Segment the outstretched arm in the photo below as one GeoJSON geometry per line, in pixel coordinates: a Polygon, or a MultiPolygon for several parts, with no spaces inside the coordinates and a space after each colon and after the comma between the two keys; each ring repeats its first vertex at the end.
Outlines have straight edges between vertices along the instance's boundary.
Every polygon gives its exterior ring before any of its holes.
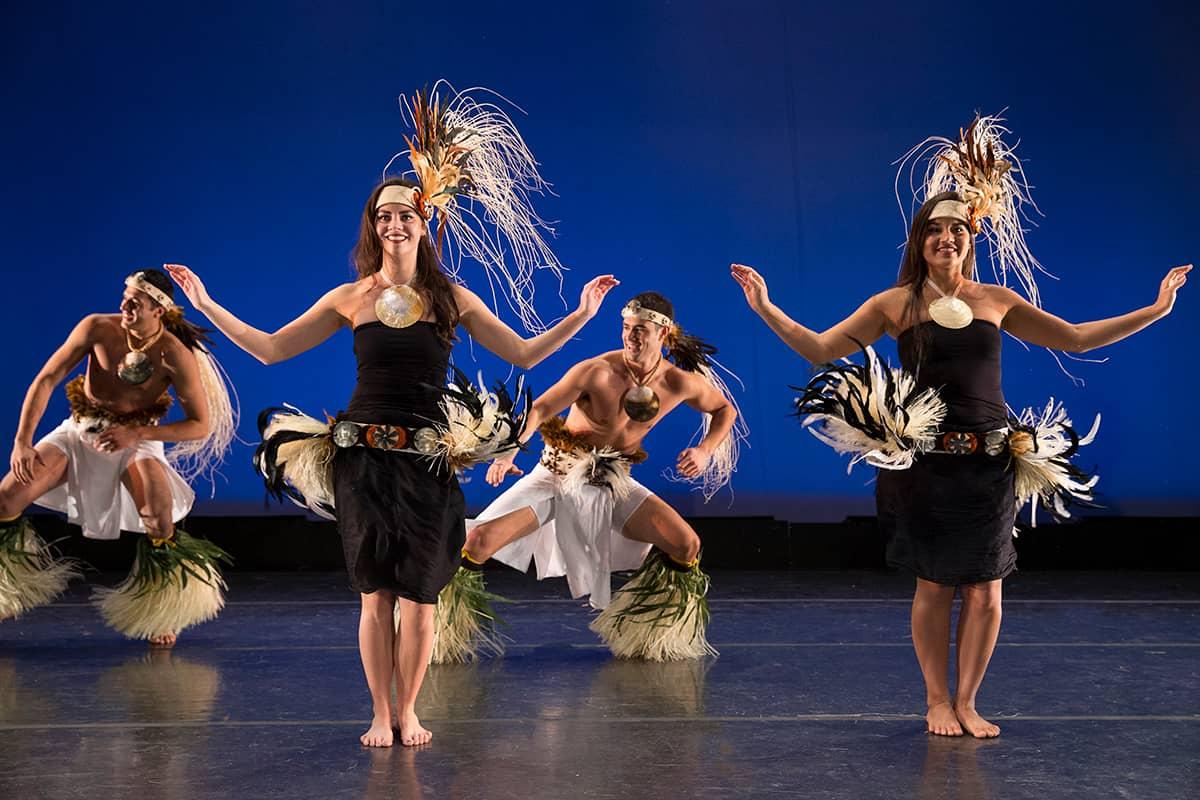
{"type": "Polygon", "coordinates": [[[332,336],[347,321],[337,312],[336,303],[346,288],[341,287],[331,290],[300,316],[273,333],[268,333],[250,326],[213,300],[197,275],[186,266],[166,263],[164,267],[184,292],[193,306],[236,345],[266,365],[278,363],[314,347],[332,336]]]}
{"type": "MultiPolygon", "coordinates": [[[[588,374],[591,368],[591,361],[585,361],[572,366],[561,379],[535,400],[527,412],[520,441],[523,444],[530,441],[542,423],[569,407],[584,393],[588,374]]],[[[508,474],[519,475],[524,473],[513,464],[517,451],[515,450],[505,456],[497,459],[489,466],[485,480],[492,486],[498,486],[508,474]]]]}
{"type": "Polygon", "coordinates": [[[1158,296],[1153,304],[1119,316],[1088,322],[1073,324],[1034,306],[1011,290],[1004,290],[1011,305],[1002,322],[1003,329],[1020,339],[1029,343],[1067,352],[1081,353],[1119,341],[1139,331],[1170,313],[1175,302],[1178,289],[1186,283],[1188,273],[1193,268],[1190,264],[1171,269],[1160,283],[1158,296]]]}
{"type": "Polygon", "coordinates": [[[490,351],[517,367],[528,370],[557,350],[597,313],[607,293],[620,283],[611,275],[602,275],[591,280],[582,290],[578,308],[550,329],[525,340],[498,318],[477,295],[464,287],[456,286],[455,291],[460,313],[460,322],[477,341],[490,351]]]}
{"type": "Polygon", "coordinates": [[[691,392],[684,401],[689,407],[711,416],[707,433],[697,445],[683,450],[677,459],[676,470],[683,476],[690,479],[697,477],[704,472],[717,446],[727,438],[735,422],[737,415],[735,408],[713,385],[695,373],[687,373],[688,384],[691,392]]]}
{"type": "Polygon", "coordinates": [[[798,323],[770,301],[765,280],[755,269],[734,263],[731,267],[732,278],[742,287],[748,304],[784,343],[812,363],[826,363],[849,355],[859,350],[859,343],[866,345],[872,344],[885,334],[887,320],[881,309],[878,296],[870,298],[848,317],[825,331],[818,333],[798,323]]]}
{"type": "Polygon", "coordinates": [[[29,387],[22,406],[9,464],[14,476],[20,483],[27,484],[32,480],[34,463],[41,463],[33,444],[33,437],[44,413],[53,390],[71,370],[77,366],[90,350],[98,316],[92,315],[79,322],[65,341],[46,362],[29,387]]]}

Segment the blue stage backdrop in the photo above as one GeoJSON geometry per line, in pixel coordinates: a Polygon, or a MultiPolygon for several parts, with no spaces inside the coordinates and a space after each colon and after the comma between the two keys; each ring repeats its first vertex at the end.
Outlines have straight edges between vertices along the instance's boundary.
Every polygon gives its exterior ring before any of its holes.
{"type": "MultiPolygon", "coordinates": [[[[569,268],[561,294],[572,307],[587,278],[612,271],[623,283],[579,338],[527,375],[532,387],[545,388],[576,360],[619,346],[619,307],[631,294],[653,288],[674,299],[683,326],[712,341],[746,387],[738,396],[753,436],[730,492],[709,503],[660,476],[693,433],[697,417],[682,409],[652,432],[639,477],[686,513],[828,519],[871,510],[872,471],[847,465],[788,418],[790,400],[811,369],[758,322],[727,273],[731,260],[758,266],[778,303],[809,327],[828,327],[894,280],[905,233],[893,193],[894,159],[929,134],[952,135],[974,115],[1006,109],[1043,215],[1027,237],[1035,254],[1060,280],[1042,280],[1046,307],[1075,322],[1120,313],[1152,302],[1166,269],[1198,258],[1200,82],[1193,49],[1200,22],[1194,3],[1056,9],[1056,4],[971,4],[740,2],[483,3],[448,4],[331,2],[162,4],[21,3],[6,13],[3,53],[3,238],[7,296],[0,429],[9,443],[28,382],[81,316],[117,308],[126,272],[174,260],[199,272],[216,299],[257,327],[274,330],[351,274],[348,259],[365,197],[403,141],[396,96],[444,77],[460,88],[481,84],[503,93],[528,111],[520,126],[557,193],[538,206],[557,226],[556,250],[569,268]]],[[[1200,285],[1192,281],[1172,316],[1136,337],[1098,353],[1107,363],[1070,365],[1087,384],[1076,388],[1045,351],[1005,342],[1005,391],[1014,408],[1064,399],[1081,427],[1102,412],[1101,436],[1082,458],[1100,469],[1104,514],[1196,514],[1200,507],[1200,426],[1196,422],[1200,285]]],[[[240,390],[243,438],[215,487],[202,486],[198,513],[262,512],[263,492],[249,465],[256,411],[286,401],[315,414],[343,408],[355,379],[350,337],[345,330],[317,349],[276,367],[263,367],[221,338],[217,351],[240,390]]],[[[464,370],[502,378],[508,369],[464,339],[453,356],[464,370]]],[[[537,297],[545,317],[564,313],[557,287],[546,273],[537,297]]],[[[496,496],[477,470],[465,490],[474,509],[496,496]]],[[[44,434],[66,413],[59,392],[38,431],[44,434]]],[[[463,275],[476,290],[486,290],[480,269],[468,264],[463,275]]]]}

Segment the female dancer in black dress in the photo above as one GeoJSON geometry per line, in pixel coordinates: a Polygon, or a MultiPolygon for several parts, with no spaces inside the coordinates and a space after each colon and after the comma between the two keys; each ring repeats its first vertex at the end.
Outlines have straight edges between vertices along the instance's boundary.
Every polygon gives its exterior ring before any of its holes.
{"type": "MultiPolygon", "coordinates": [[[[352,327],[359,379],[343,419],[367,424],[399,426],[411,430],[439,420],[437,396],[421,386],[443,386],[455,330],[461,324],[479,344],[516,366],[528,369],[556,350],[596,314],[606,293],[618,283],[610,274],[596,277],[583,288],[578,308],[545,332],[525,340],[496,317],[476,294],[447,280],[430,241],[427,211],[412,182],[395,178],[378,185],[367,200],[353,257],[359,279],[330,290],[302,315],[272,334],[251,327],[212,300],[198,276],[184,265],[167,266],[194,306],[234,343],[266,364],[276,363],[313,348],[344,326],[352,327]],[[409,287],[420,298],[404,307],[420,312],[415,321],[389,318],[397,306],[379,302],[392,287],[409,287]]],[[[373,721],[360,740],[366,746],[391,746],[395,724],[405,745],[422,745],[432,738],[416,716],[415,703],[433,647],[434,611],[438,593],[454,574],[465,538],[463,497],[453,473],[411,453],[357,446],[338,448],[333,465],[334,498],[351,586],[361,597],[359,648],[373,703],[373,721]],[[393,674],[397,690],[396,708],[390,699],[393,674]],[[397,631],[392,620],[398,603],[400,624],[397,631]]]]}
{"type": "Polygon", "coordinates": [[[1040,309],[1005,286],[976,282],[972,210],[960,195],[948,192],[931,196],[915,214],[896,285],[868,299],[850,316],[820,334],[798,323],[771,302],[763,276],[749,266],[732,264],[732,274],[751,307],[788,346],[816,365],[851,355],[887,334],[897,338],[903,370],[916,377],[917,389],[938,388],[947,408],[941,431],[981,444],[973,455],[955,455],[955,441],[942,446],[950,452],[922,453],[908,469],[880,469],[876,492],[878,517],[889,537],[888,562],[916,574],[916,590],[912,607],[912,637],[926,686],[928,732],[943,735],[997,736],[1000,728],[979,716],[974,703],[997,639],[1001,620],[1001,582],[1016,566],[1012,538],[1016,509],[1013,473],[1007,451],[988,456],[988,433],[1004,429],[1009,421],[1000,384],[1001,330],[1029,343],[1070,352],[1083,352],[1122,340],[1168,314],[1191,266],[1176,267],[1165,275],[1153,304],[1116,317],[1073,325],[1040,309]],[[963,602],[957,629],[957,680],[954,695],[950,693],[947,671],[952,603],[957,590],[963,602]],[[948,316],[932,306],[944,297],[964,301],[948,316]]]}

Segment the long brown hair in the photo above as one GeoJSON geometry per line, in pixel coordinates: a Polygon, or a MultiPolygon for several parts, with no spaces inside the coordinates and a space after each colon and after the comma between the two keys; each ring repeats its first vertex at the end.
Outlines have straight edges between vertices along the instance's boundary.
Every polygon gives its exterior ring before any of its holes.
{"type": "MultiPolygon", "coordinates": [[[[937,194],[927,199],[915,214],[900,266],[896,287],[908,287],[909,291],[902,320],[904,329],[913,327],[919,322],[923,291],[929,275],[929,269],[923,254],[925,241],[934,207],[940,202],[948,200],[965,202],[958,192],[949,191],[937,194]]],[[[964,279],[974,279],[976,272],[976,259],[975,240],[972,236],[967,256],[964,260],[962,270],[964,279]]],[[[919,331],[915,331],[918,361],[924,349],[924,338],[919,331]]]]}
{"type": "MultiPolygon", "coordinates": [[[[454,297],[452,284],[441,268],[437,254],[430,243],[430,235],[421,236],[418,246],[415,277],[410,285],[430,303],[434,315],[437,334],[448,346],[456,340],[455,331],[459,321],[459,310],[454,297]]],[[[417,184],[409,180],[400,178],[390,178],[377,185],[369,196],[362,214],[358,239],[351,253],[351,260],[360,280],[381,271],[383,256],[382,244],[376,231],[376,205],[379,196],[385,187],[394,185],[419,188],[417,184]]]]}

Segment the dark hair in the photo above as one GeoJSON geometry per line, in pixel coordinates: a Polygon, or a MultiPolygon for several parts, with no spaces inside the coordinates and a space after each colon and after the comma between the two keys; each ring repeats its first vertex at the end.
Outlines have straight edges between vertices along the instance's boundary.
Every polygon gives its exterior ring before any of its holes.
{"type": "Polygon", "coordinates": [[[666,333],[665,340],[669,358],[681,369],[691,372],[696,372],[710,363],[709,357],[716,354],[717,349],[698,337],[684,331],[675,320],[673,304],[662,294],[655,292],[644,292],[631,299],[643,307],[666,315],[673,321],[666,333]]]}
{"type": "MultiPolygon", "coordinates": [[[[437,334],[448,346],[456,340],[455,330],[459,321],[459,311],[454,297],[452,284],[441,268],[438,256],[426,234],[418,244],[416,273],[411,286],[429,301],[434,315],[437,334]]],[[[393,178],[385,180],[374,188],[369,197],[363,211],[358,239],[351,253],[351,260],[360,280],[379,272],[382,267],[383,253],[382,244],[376,231],[376,205],[379,196],[385,187],[398,185],[415,188],[420,188],[412,181],[400,178],[393,178]]]]}
{"type": "MultiPolygon", "coordinates": [[[[212,341],[208,334],[212,332],[212,329],[200,327],[184,319],[181,306],[175,305],[165,311],[162,319],[163,325],[187,347],[192,350],[201,350],[208,351],[212,341]]],[[[139,275],[144,281],[165,294],[174,301],[174,284],[167,274],[157,269],[149,268],[139,270],[130,276],[139,275]]],[[[147,298],[156,306],[160,304],[147,294],[147,298]]]]}
{"type": "MultiPolygon", "coordinates": [[[[906,243],[895,287],[908,287],[909,291],[902,319],[904,329],[911,328],[919,322],[923,291],[929,275],[929,269],[924,257],[924,246],[934,206],[943,201],[965,202],[958,192],[948,191],[933,195],[923,203],[914,216],[908,239],[906,243]]],[[[963,264],[963,276],[973,280],[976,270],[976,255],[974,237],[972,236],[968,252],[963,264]]],[[[915,330],[914,337],[918,364],[922,359],[926,337],[922,331],[915,330]]]]}
{"type": "Polygon", "coordinates": [[[631,302],[636,302],[648,309],[664,314],[673,320],[675,316],[673,304],[664,296],[656,292],[650,291],[641,293],[632,298],[631,302]]]}

